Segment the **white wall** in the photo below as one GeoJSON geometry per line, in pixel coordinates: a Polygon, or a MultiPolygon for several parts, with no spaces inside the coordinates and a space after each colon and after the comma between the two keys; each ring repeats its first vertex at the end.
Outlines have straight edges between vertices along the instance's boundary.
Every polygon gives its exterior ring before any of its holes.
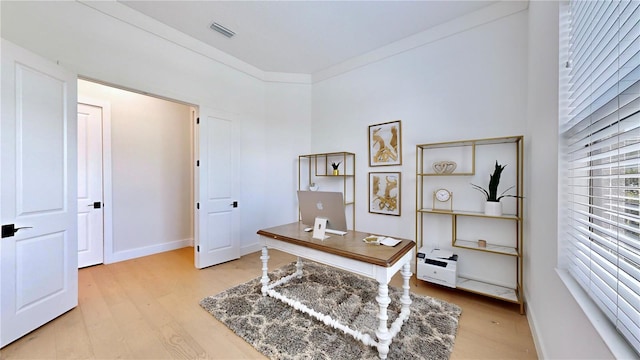
{"type": "Polygon", "coordinates": [[[560,61],[558,56],[559,32],[558,27],[559,11],[557,2],[531,1],[529,8],[529,59],[527,125],[527,139],[525,151],[528,155],[527,178],[527,220],[524,227],[527,234],[525,288],[528,301],[529,319],[541,358],[550,359],[610,359],[614,357],[556,273],[558,246],[557,222],[558,186],[557,182],[558,152],[558,68],[560,61]]]}
{"type": "Polygon", "coordinates": [[[356,191],[356,222],[358,230],[392,235],[411,239],[415,238],[415,145],[433,142],[520,135],[525,133],[526,87],[526,54],[527,32],[526,11],[515,14],[413,49],[352,71],[314,84],[313,93],[312,152],[349,151],[356,153],[357,172],[356,191]],[[402,120],[402,166],[368,167],[368,126],[394,120],[402,120]],[[369,214],[367,204],[368,175],[369,171],[402,171],[401,206],[401,217],[369,214]]]}
{"type": "MultiPolygon", "coordinates": [[[[216,61],[198,45],[194,51],[176,41],[166,41],[167,38],[179,38],[172,29],[157,24],[151,19],[132,25],[77,1],[51,2],[2,2],[1,7],[1,33],[2,37],[47,58],[84,77],[209,108],[228,115],[236,122],[240,130],[234,142],[240,150],[239,167],[241,187],[238,197],[242,222],[240,238],[243,253],[255,250],[257,242],[256,230],[286,219],[296,220],[294,207],[283,212],[270,210],[285,197],[290,205],[296,194],[267,191],[270,188],[283,186],[275,179],[291,173],[292,161],[298,154],[308,151],[310,112],[309,104],[310,86],[297,84],[269,84],[250,71],[245,73],[216,61]],[[296,126],[276,126],[281,121],[285,121],[296,126]],[[269,142],[273,138],[280,139],[280,145],[269,142]]],[[[125,7],[114,2],[96,4],[124,9],[125,7]]],[[[285,188],[294,189],[295,178],[283,183],[285,188]]],[[[241,63],[238,68],[249,68],[241,63]]]]}
{"type": "Polygon", "coordinates": [[[78,95],[110,102],[111,113],[111,150],[112,166],[111,173],[112,201],[111,208],[113,216],[112,225],[112,248],[106,250],[115,261],[169,249],[183,247],[193,242],[193,220],[192,139],[191,110],[189,106],[81,80],[78,84],[78,95]]]}
{"type": "Polygon", "coordinates": [[[241,225],[243,229],[241,254],[259,251],[261,246],[256,235],[257,229],[297,221],[297,159],[298,155],[310,151],[310,109],[311,85],[270,82],[266,82],[264,96],[264,122],[242,126],[242,136],[241,157],[243,161],[240,165],[244,173],[240,180],[241,196],[240,207],[242,208],[241,225]],[[251,224],[256,224],[257,219],[260,227],[251,227],[251,224]],[[248,130],[245,126],[252,126],[248,130]]]}
{"type": "Polygon", "coordinates": [[[264,188],[264,192],[278,194],[279,199],[277,203],[267,204],[264,210],[267,224],[273,226],[298,220],[296,191],[298,174],[297,165],[298,155],[309,153],[310,149],[309,135],[311,131],[311,84],[293,84],[268,83],[266,87],[266,106],[265,113],[267,120],[266,125],[269,130],[264,149],[269,149],[269,157],[265,162],[262,170],[260,180],[269,185],[264,188]],[[276,169],[282,169],[282,173],[275,173],[276,169]]]}

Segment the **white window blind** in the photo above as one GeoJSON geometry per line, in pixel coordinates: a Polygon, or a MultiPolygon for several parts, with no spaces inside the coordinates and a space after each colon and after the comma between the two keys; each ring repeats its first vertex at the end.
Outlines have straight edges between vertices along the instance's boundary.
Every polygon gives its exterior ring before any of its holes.
{"type": "Polygon", "coordinates": [[[640,0],[628,1],[570,1],[567,25],[561,44],[568,51],[566,68],[561,69],[562,107],[560,123],[561,161],[564,171],[561,175],[562,195],[560,210],[562,217],[560,256],[561,263],[585,290],[619,332],[640,356],[640,199],[639,195],[640,145],[640,0]]]}

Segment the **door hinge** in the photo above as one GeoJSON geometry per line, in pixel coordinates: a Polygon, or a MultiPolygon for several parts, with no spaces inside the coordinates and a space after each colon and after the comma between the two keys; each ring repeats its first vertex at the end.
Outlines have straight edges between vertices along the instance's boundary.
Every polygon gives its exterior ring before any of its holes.
{"type": "Polygon", "coordinates": [[[199,116],[196,120],[196,124],[199,124],[200,120],[199,116]]]}
{"type": "Polygon", "coordinates": [[[196,165],[198,168],[199,166],[199,160],[197,160],[196,165]]]}
{"type": "Polygon", "coordinates": [[[199,209],[199,203],[197,203],[197,209],[199,209]]]}
{"type": "Polygon", "coordinates": [[[197,252],[200,252],[200,248],[198,244],[197,246],[196,249],[197,247],[197,252]]]}

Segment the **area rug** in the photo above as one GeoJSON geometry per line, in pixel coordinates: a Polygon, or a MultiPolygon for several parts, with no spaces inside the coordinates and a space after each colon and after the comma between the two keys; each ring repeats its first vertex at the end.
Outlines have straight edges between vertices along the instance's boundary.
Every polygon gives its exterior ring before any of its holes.
{"type": "MultiPolygon", "coordinates": [[[[274,298],[261,296],[260,277],[204,299],[199,303],[203,308],[264,355],[273,359],[378,359],[376,348],[366,346],[350,336],[300,312],[274,298]]],[[[376,317],[378,306],[375,298],[377,294],[377,282],[369,279],[307,260],[303,269],[305,275],[275,289],[279,292],[331,317],[352,328],[371,335],[374,339],[378,321],[376,317]]],[[[458,306],[434,298],[412,294],[411,315],[391,344],[388,359],[448,359],[453,347],[461,310],[458,306]]],[[[388,310],[388,326],[398,317],[400,310],[399,298],[402,294],[402,289],[389,287],[390,304],[388,310]]],[[[269,273],[272,282],[295,271],[295,262],[269,273]]]]}

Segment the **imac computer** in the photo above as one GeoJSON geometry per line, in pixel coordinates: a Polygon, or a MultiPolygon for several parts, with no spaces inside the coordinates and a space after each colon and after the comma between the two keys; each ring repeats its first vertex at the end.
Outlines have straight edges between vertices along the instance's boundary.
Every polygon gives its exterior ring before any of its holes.
{"type": "Polygon", "coordinates": [[[302,223],[310,227],[314,227],[315,219],[318,217],[327,219],[327,232],[342,235],[347,232],[347,227],[344,202],[342,192],[298,191],[299,206],[302,223]]]}

